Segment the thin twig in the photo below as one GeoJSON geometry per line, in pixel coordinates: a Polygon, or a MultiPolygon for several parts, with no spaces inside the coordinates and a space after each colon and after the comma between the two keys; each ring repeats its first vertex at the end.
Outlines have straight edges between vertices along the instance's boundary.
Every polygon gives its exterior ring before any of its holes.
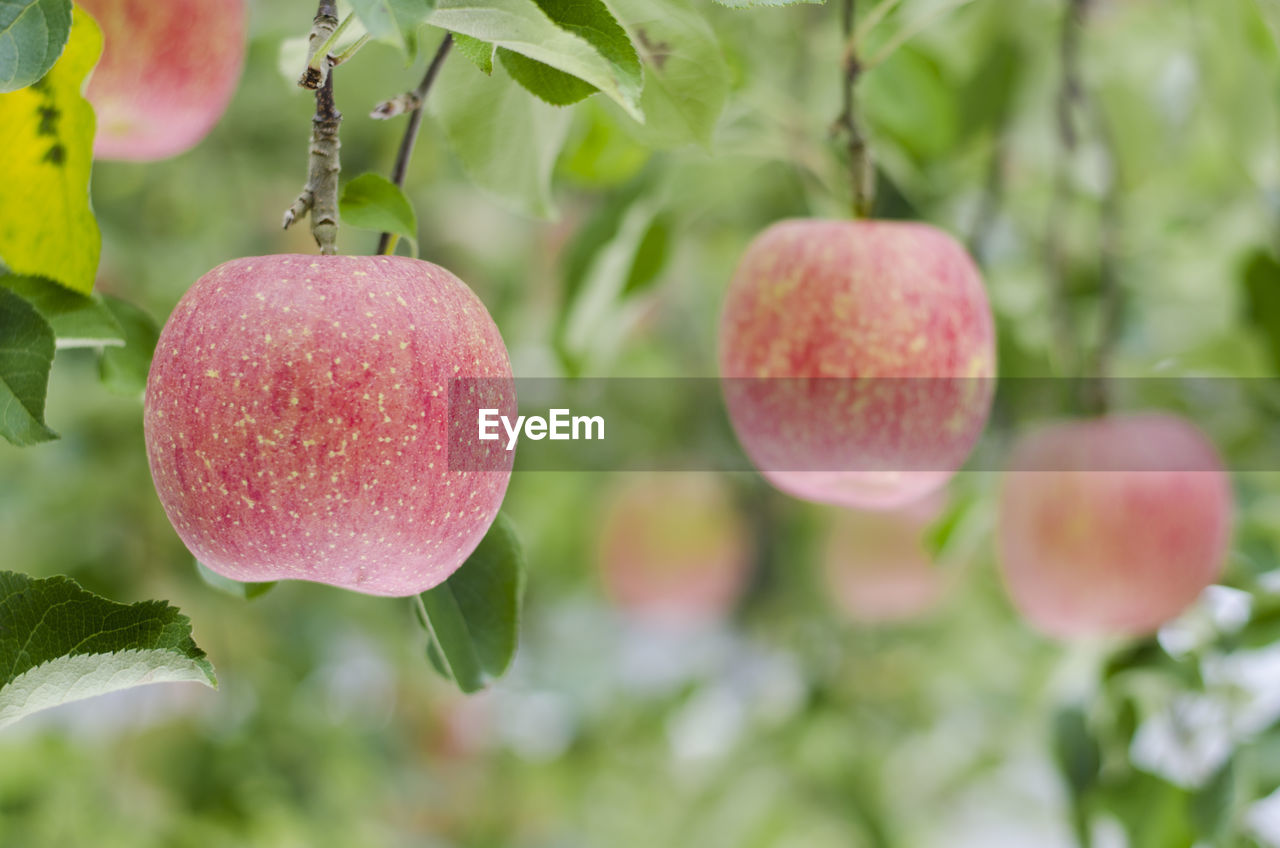
{"type": "MultiPolygon", "coordinates": [[[[397,154],[390,181],[399,187],[403,187],[423,116],[422,107],[431,88],[436,79],[453,43],[452,34],[447,32],[417,88],[407,95],[402,96],[408,104],[409,120],[397,154]]],[[[377,254],[387,254],[393,246],[392,234],[384,231],[380,237],[377,254]]],[[[374,112],[374,117],[385,117],[378,113],[388,104],[381,104],[374,112]]]]}
{"type": "Polygon", "coordinates": [[[1053,355],[1060,373],[1073,374],[1079,365],[1078,327],[1070,297],[1066,250],[1063,241],[1064,211],[1069,204],[1071,190],[1070,163],[1078,142],[1074,113],[1084,96],[1084,87],[1080,77],[1080,37],[1086,0],[1064,0],[1065,7],[1059,44],[1061,77],[1057,99],[1058,151],[1054,172],[1054,184],[1046,221],[1045,245],[1052,325],[1053,355]]]}
{"type": "Polygon", "coordinates": [[[1110,158],[1111,169],[1108,186],[1103,198],[1099,216],[1099,257],[1098,261],[1099,299],[1098,335],[1087,371],[1089,378],[1083,403],[1087,412],[1100,415],[1105,413],[1111,405],[1109,377],[1112,357],[1120,339],[1125,317],[1125,300],[1118,267],[1120,255],[1119,234],[1122,226],[1121,187],[1122,181],[1110,123],[1102,107],[1095,103],[1090,111],[1098,135],[1110,158]]]}
{"type": "Polygon", "coordinates": [[[856,28],[848,42],[847,51],[854,51],[865,44],[865,40],[871,31],[895,8],[900,4],[901,0],[881,0],[856,28]]]}
{"type": "Polygon", "coordinates": [[[967,244],[969,253],[981,263],[986,257],[988,243],[1004,200],[1005,190],[1006,146],[1005,130],[1002,125],[996,133],[982,196],[977,210],[967,244]]]}
{"type": "Polygon", "coordinates": [[[855,217],[868,217],[874,204],[875,186],[875,170],[866,139],[857,120],[856,88],[863,69],[853,43],[854,23],[856,15],[855,0],[845,0],[842,9],[842,30],[847,47],[842,58],[842,110],[833,127],[833,132],[841,133],[846,137],[852,190],[852,208],[855,217]]]}
{"type": "Polygon", "coordinates": [[[1066,0],[1067,4],[1059,45],[1062,77],[1057,100],[1057,104],[1060,138],[1067,150],[1074,150],[1077,142],[1074,112],[1083,105],[1085,95],[1080,66],[1080,37],[1089,0],[1066,0]]]}
{"type": "MultiPolygon", "coordinates": [[[[311,231],[322,254],[331,255],[337,253],[338,211],[337,206],[340,144],[338,134],[342,116],[336,107],[333,90],[333,74],[327,59],[321,64],[325,69],[323,82],[316,92],[316,108],[312,123],[307,181],[299,195],[284,214],[282,227],[287,228],[309,212],[311,216],[311,231]]],[[[337,25],[335,0],[320,0],[310,38],[313,54],[337,25]]]]}
{"type": "Polygon", "coordinates": [[[881,48],[864,66],[867,70],[878,66],[888,59],[893,53],[905,43],[918,35],[942,17],[955,10],[974,1],[972,0],[953,0],[953,2],[941,4],[928,13],[902,29],[892,38],[884,44],[881,48]]]}

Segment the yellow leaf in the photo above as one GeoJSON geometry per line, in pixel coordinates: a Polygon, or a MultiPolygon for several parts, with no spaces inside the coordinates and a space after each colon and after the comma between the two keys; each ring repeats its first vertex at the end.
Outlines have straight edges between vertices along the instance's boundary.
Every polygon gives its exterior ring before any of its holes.
{"type": "Polygon", "coordinates": [[[90,206],[89,189],[95,119],[91,105],[81,96],[85,79],[98,60],[102,47],[102,35],[93,19],[77,6],[73,12],[70,39],[62,56],[45,77],[29,87],[0,95],[0,165],[0,260],[14,273],[47,277],[83,294],[91,291],[100,255],[100,234],[90,206]]]}

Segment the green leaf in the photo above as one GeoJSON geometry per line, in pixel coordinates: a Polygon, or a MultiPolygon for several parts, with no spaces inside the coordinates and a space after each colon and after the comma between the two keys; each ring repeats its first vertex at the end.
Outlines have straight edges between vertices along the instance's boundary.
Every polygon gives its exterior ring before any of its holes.
{"type": "Polygon", "coordinates": [[[782,7],[798,5],[824,5],[826,0],[714,0],[718,4],[729,8],[742,9],[764,7],[782,7]]]}
{"type": "Polygon", "coordinates": [[[339,212],[342,222],[359,228],[391,233],[405,238],[413,244],[415,257],[417,252],[417,220],[412,205],[402,190],[391,181],[377,174],[367,173],[356,177],[346,184],[339,200],[339,212]]]}
{"type": "Polygon", "coordinates": [[[562,71],[504,48],[499,48],[496,53],[503,66],[512,78],[528,91],[550,105],[565,106],[578,102],[597,91],[596,87],[562,71]]]}
{"type": "Polygon", "coordinates": [[[32,305],[7,289],[0,287],[0,435],[15,445],[25,446],[58,438],[44,423],[44,408],[49,374],[55,350],[54,331],[32,305]]]}
{"type": "Polygon", "coordinates": [[[514,656],[518,644],[520,612],[525,580],[525,564],[522,550],[512,523],[500,512],[490,529],[467,561],[444,583],[421,594],[416,605],[420,622],[431,637],[428,656],[436,667],[467,693],[478,691],[507,670],[514,656]]]}
{"type": "Polygon", "coordinates": [[[877,133],[886,136],[921,163],[949,154],[956,136],[959,119],[955,93],[935,62],[913,47],[902,47],[893,56],[867,73],[861,84],[861,100],[868,122],[877,133]]]}
{"type": "Polygon", "coordinates": [[[1241,271],[1241,281],[1244,291],[1246,320],[1265,338],[1274,368],[1280,371],[1280,264],[1267,250],[1259,249],[1252,252],[1246,260],[1241,271]]]}
{"type": "Polygon", "coordinates": [[[1259,12],[1278,47],[1280,47],[1280,0],[1255,0],[1259,12]]]}
{"type": "MultiPolygon", "coordinates": [[[[601,0],[535,0],[544,13],[562,28],[583,38],[611,63],[638,90],[642,85],[643,69],[638,55],[625,30],[601,0]]],[[[576,102],[597,91],[597,87],[576,77],[513,51],[503,48],[498,50],[498,56],[514,79],[531,92],[554,105],[566,105],[576,102]]]]}
{"type": "Polygon", "coordinates": [[[455,33],[453,37],[454,48],[487,75],[492,73],[496,48],[493,44],[468,36],[455,33]]]}
{"type": "Polygon", "coordinates": [[[0,160],[4,165],[4,177],[0,181],[0,259],[14,273],[47,277],[84,294],[91,292],[100,254],[101,237],[90,206],[89,187],[95,121],[93,110],[81,94],[86,76],[97,62],[102,46],[101,34],[92,18],[78,7],[74,8],[72,33],[63,56],[41,80],[27,88],[0,95],[0,160]]]}
{"type": "Polygon", "coordinates": [[[1078,843],[1086,848],[1091,845],[1089,817],[1086,795],[1097,782],[1101,766],[1101,751],[1095,739],[1089,730],[1084,712],[1076,706],[1060,710],[1055,716],[1053,727],[1053,748],[1054,758],[1068,790],[1070,812],[1078,843]]]}
{"type": "Polygon", "coordinates": [[[671,218],[668,214],[658,213],[652,220],[642,236],[636,248],[632,264],[621,294],[625,297],[641,293],[646,290],[658,279],[667,262],[671,237],[671,218]]]}
{"type": "Polygon", "coordinates": [[[149,315],[137,307],[113,296],[104,295],[102,300],[124,331],[125,346],[104,349],[100,358],[99,367],[100,377],[104,385],[111,391],[121,394],[134,396],[141,395],[145,390],[150,365],[159,335],[159,327],[149,315]]]}
{"type": "Polygon", "coordinates": [[[557,177],[591,188],[616,188],[628,182],[654,157],[654,150],[636,141],[630,120],[624,126],[605,100],[586,103],[576,112],[570,138],[557,164],[557,177]]]}
{"type": "Polygon", "coordinates": [[[277,585],[276,581],[256,582],[240,582],[224,576],[206,566],[202,563],[195,561],[198,574],[207,585],[224,593],[245,600],[251,600],[267,593],[277,585]]]}
{"type": "Polygon", "coordinates": [[[1055,759],[1073,797],[1079,797],[1091,788],[1097,780],[1101,764],[1101,754],[1097,743],[1088,729],[1083,711],[1075,706],[1058,711],[1054,721],[1054,751],[1055,759]]]}
{"type": "Polygon", "coordinates": [[[1246,649],[1264,648],[1280,642],[1280,600],[1271,594],[1255,597],[1250,619],[1233,641],[1236,646],[1246,649]]]}
{"type": "Polygon", "coordinates": [[[110,601],[87,591],[67,577],[37,579],[13,572],[0,571],[0,728],[38,710],[146,683],[195,681],[216,687],[214,670],[201,649],[193,642],[189,619],[164,601],[147,601],[129,605],[110,601]]]}
{"type": "Polygon", "coordinates": [[[417,30],[432,10],[433,3],[428,0],[351,0],[351,5],[357,17],[371,36],[399,47],[411,57],[417,54],[417,30]]]}
{"type": "Polygon", "coordinates": [[[1155,776],[1131,768],[1115,778],[1106,781],[1100,794],[1101,805],[1115,816],[1125,828],[1128,836],[1127,844],[1133,848],[1168,848],[1172,846],[1191,846],[1194,842],[1194,833],[1190,818],[1189,792],[1155,776]]]}
{"type": "Polygon", "coordinates": [[[582,237],[575,240],[566,257],[564,305],[557,343],[560,352],[570,366],[576,367],[587,361],[595,363],[606,361],[618,344],[623,301],[637,289],[628,287],[655,279],[665,257],[644,254],[645,249],[665,251],[665,222],[659,215],[662,205],[657,197],[641,195],[621,198],[603,210],[599,219],[585,226],[582,237]]]}
{"type": "Polygon", "coordinates": [[[124,346],[124,331],[99,297],[71,291],[53,281],[37,277],[13,275],[0,275],[0,286],[9,289],[29,302],[49,324],[55,335],[57,348],[124,346]]]}
{"type": "Polygon", "coordinates": [[[554,218],[555,210],[551,189],[551,177],[557,157],[567,134],[570,114],[529,97],[501,70],[487,77],[460,63],[446,63],[428,105],[441,123],[452,150],[474,182],[497,195],[520,212],[540,218],[554,218]]]}
{"type": "Polygon", "coordinates": [[[942,515],[927,528],[923,536],[924,546],[931,559],[938,559],[968,515],[973,505],[972,499],[964,498],[957,498],[948,503],[942,515]]]}
{"type": "Polygon", "coordinates": [[[1006,38],[991,45],[984,53],[982,61],[964,87],[959,100],[966,106],[960,116],[962,135],[968,138],[983,132],[998,132],[1009,119],[1019,85],[1026,79],[1025,58],[1019,43],[1006,38]]]}
{"type": "Polygon", "coordinates": [[[1242,801],[1246,803],[1251,799],[1242,796],[1240,775],[1236,756],[1232,756],[1216,773],[1211,779],[1192,796],[1189,810],[1191,820],[1200,836],[1213,844],[1220,844],[1223,837],[1229,834],[1232,829],[1242,801]]]}
{"type": "Polygon", "coordinates": [[[729,88],[729,69],[713,29],[687,0],[611,0],[611,4],[630,33],[643,62],[645,82],[639,105],[646,119],[638,135],[648,144],[659,147],[672,147],[693,143],[709,146],[717,122],[727,100],[729,88]]]}
{"type": "Polygon", "coordinates": [[[72,22],[72,0],[0,0],[0,93],[13,91],[35,83],[44,76],[59,58],[68,40],[72,22]]]}
{"type": "MultiPolygon", "coordinates": [[[[590,84],[616,102],[634,119],[643,121],[643,113],[639,105],[642,83],[639,67],[612,60],[579,32],[591,31],[594,39],[601,40],[606,37],[604,28],[583,26],[574,31],[559,26],[532,0],[489,0],[478,6],[474,0],[441,0],[426,22],[452,32],[472,37],[536,61],[590,84]]],[[[592,12],[598,0],[585,5],[582,15],[589,20],[597,20],[599,16],[592,12]]],[[[562,8],[558,3],[550,8],[562,8]]],[[[576,14],[565,10],[564,15],[576,14]]]]}

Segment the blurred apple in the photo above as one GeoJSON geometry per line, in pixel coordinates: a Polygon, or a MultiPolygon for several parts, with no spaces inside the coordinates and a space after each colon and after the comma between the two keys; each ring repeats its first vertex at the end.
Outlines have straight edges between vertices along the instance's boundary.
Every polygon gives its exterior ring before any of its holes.
{"type": "Polygon", "coordinates": [[[924,536],[930,525],[940,516],[946,505],[945,493],[937,492],[914,504],[887,511],[833,510],[820,553],[825,584],[835,605],[853,622],[865,624],[900,622],[925,615],[939,604],[950,582],[946,571],[934,562],[926,549],[924,536]]]}
{"type": "Polygon", "coordinates": [[[160,501],[179,536],[200,562],[236,581],[310,580],[376,595],[412,595],[443,582],[473,551],[498,512],[508,483],[513,453],[459,441],[450,426],[450,394],[456,378],[479,378],[473,400],[514,415],[514,394],[506,347],[486,309],[465,284],[440,266],[402,257],[276,255],[227,261],[205,275],[185,294],[161,332],[148,382],[144,421],[148,456],[160,501]]]}
{"type": "Polygon", "coordinates": [[[95,158],[111,160],[149,161],[167,158],[190,149],[205,137],[226,110],[241,74],[246,44],[246,10],[243,0],[80,0],[82,6],[96,19],[105,37],[102,57],[91,76],[85,93],[96,112],[95,158]]]}
{"type": "Polygon", "coordinates": [[[994,330],[985,290],[972,260],[952,238],[931,226],[915,223],[800,219],[776,223],[752,241],[733,278],[722,314],[719,346],[724,392],[735,432],[755,465],[777,488],[804,499],[859,508],[891,508],[914,501],[941,487],[964,462],[982,431],[990,405],[995,371],[994,330]]]}
{"type": "Polygon", "coordinates": [[[1024,438],[1013,449],[1001,496],[998,535],[1000,564],[1014,604],[1031,624],[1048,634],[1063,637],[1097,634],[1147,635],[1181,613],[1217,578],[1224,564],[1231,531],[1233,504],[1230,483],[1215,449],[1192,424],[1174,415],[1147,412],[1056,424],[1024,438]]]}
{"type": "Polygon", "coordinates": [[[751,567],[751,546],[748,541],[748,531],[719,478],[710,474],[668,472],[631,475],[607,500],[598,541],[598,561],[605,590],[619,607],[647,618],[675,624],[712,620],[728,615],[745,588],[751,567]]]}

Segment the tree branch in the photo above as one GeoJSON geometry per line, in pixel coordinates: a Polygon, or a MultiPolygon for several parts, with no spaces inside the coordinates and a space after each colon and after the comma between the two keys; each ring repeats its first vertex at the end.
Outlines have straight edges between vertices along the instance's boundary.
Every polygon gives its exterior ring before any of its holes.
{"type": "Polygon", "coordinates": [[[1052,321],[1053,356],[1061,373],[1072,374],[1079,366],[1078,328],[1070,298],[1068,260],[1063,238],[1064,219],[1070,193],[1070,162],[1078,141],[1074,114],[1084,98],[1084,87],[1080,77],[1080,36],[1088,0],[1064,0],[1065,6],[1059,43],[1061,80],[1057,97],[1058,152],[1054,175],[1054,185],[1046,222],[1045,249],[1052,321]]]}
{"type": "Polygon", "coordinates": [[[1005,175],[1007,152],[1006,130],[1003,123],[996,133],[981,200],[977,209],[967,243],[968,252],[981,263],[985,260],[989,238],[998,218],[1005,194],[1005,175]]]}
{"type": "MultiPolygon", "coordinates": [[[[327,57],[321,62],[323,80],[316,92],[316,108],[312,123],[307,183],[283,217],[283,225],[286,229],[308,212],[311,216],[311,231],[322,254],[331,255],[337,252],[338,213],[337,209],[340,141],[338,135],[342,116],[335,105],[331,64],[327,57]]],[[[324,44],[337,26],[335,0],[320,0],[310,37],[311,53],[324,44]]]]}
{"type": "Polygon", "coordinates": [[[1119,342],[1125,319],[1125,300],[1118,267],[1120,254],[1119,233],[1122,225],[1121,192],[1121,176],[1110,122],[1101,106],[1095,103],[1090,111],[1100,138],[1110,157],[1111,167],[1108,187],[1103,197],[1099,217],[1099,253],[1098,262],[1099,296],[1098,335],[1088,367],[1089,378],[1082,401],[1086,411],[1095,414],[1104,414],[1111,405],[1109,377],[1112,356],[1119,342]]]}
{"type": "Polygon", "coordinates": [[[337,37],[339,26],[336,9],[336,0],[320,0],[308,41],[307,65],[298,82],[298,86],[312,90],[318,89],[324,83],[331,66],[325,61],[316,62],[315,57],[324,47],[325,51],[337,37]]]}
{"type": "Polygon", "coordinates": [[[833,132],[843,134],[847,141],[852,192],[853,213],[855,217],[868,217],[874,204],[875,186],[875,170],[866,139],[857,120],[856,109],[856,90],[863,68],[856,50],[854,36],[855,0],[844,0],[842,11],[842,30],[846,46],[842,60],[842,110],[833,127],[833,132]]]}
{"type": "MultiPolygon", "coordinates": [[[[397,187],[403,187],[409,164],[422,121],[422,106],[453,44],[452,33],[447,33],[429,64],[423,78],[415,90],[378,105],[372,113],[372,117],[384,119],[408,112],[410,117],[403,136],[392,171],[391,180],[397,187]]],[[[384,231],[380,237],[377,254],[387,254],[393,246],[392,234],[384,231]]]]}

